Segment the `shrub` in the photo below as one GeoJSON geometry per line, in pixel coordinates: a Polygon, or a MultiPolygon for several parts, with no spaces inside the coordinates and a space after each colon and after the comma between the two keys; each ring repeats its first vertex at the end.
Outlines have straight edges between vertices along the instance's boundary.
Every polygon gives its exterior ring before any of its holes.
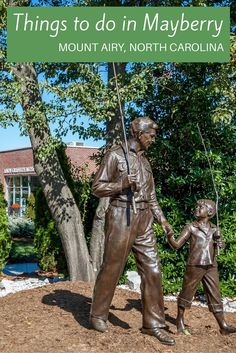
{"type": "Polygon", "coordinates": [[[34,245],[36,250],[40,268],[45,271],[57,271],[66,274],[67,270],[66,262],[60,238],[53,220],[44,195],[42,189],[38,189],[36,193],[35,204],[35,230],[34,245]]]}
{"type": "Polygon", "coordinates": [[[31,241],[29,242],[27,242],[19,240],[14,240],[12,244],[11,250],[10,253],[9,260],[11,263],[27,262],[35,262],[36,256],[34,247],[31,241]]]}
{"type": "Polygon", "coordinates": [[[222,295],[226,296],[235,297],[236,293],[236,275],[235,271],[236,255],[236,240],[235,236],[236,232],[236,213],[232,211],[232,215],[225,212],[222,216],[221,221],[221,230],[222,236],[226,244],[226,247],[220,251],[220,253],[217,259],[218,261],[218,265],[220,276],[220,282],[222,295]]]}
{"type": "Polygon", "coordinates": [[[33,221],[35,220],[35,197],[33,193],[31,192],[27,200],[26,210],[25,212],[25,216],[33,221]]]}
{"type": "Polygon", "coordinates": [[[66,265],[59,237],[53,221],[49,220],[46,227],[40,227],[42,226],[37,227],[35,236],[34,241],[35,248],[37,249],[37,256],[39,263],[40,268],[45,271],[57,271],[62,272],[66,269],[66,265]],[[61,259],[59,258],[62,254],[61,259]]]}
{"type": "Polygon", "coordinates": [[[8,223],[9,231],[12,237],[33,237],[34,235],[34,223],[33,221],[29,219],[24,217],[10,216],[8,218],[8,223]]]}
{"type": "Polygon", "coordinates": [[[3,192],[2,185],[0,185],[0,271],[2,270],[5,264],[10,252],[11,246],[11,238],[9,233],[7,221],[6,206],[6,201],[5,203],[3,192]]]}

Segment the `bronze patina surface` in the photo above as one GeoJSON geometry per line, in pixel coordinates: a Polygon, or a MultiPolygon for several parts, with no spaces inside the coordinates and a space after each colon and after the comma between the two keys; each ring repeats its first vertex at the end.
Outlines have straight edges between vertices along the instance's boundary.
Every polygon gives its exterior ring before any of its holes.
{"type": "Polygon", "coordinates": [[[215,317],[220,328],[220,332],[225,335],[232,333],[236,333],[236,328],[228,325],[225,321],[223,311],[223,306],[221,300],[219,281],[219,277],[216,258],[217,252],[217,247],[221,248],[224,247],[224,243],[221,237],[219,229],[209,221],[216,214],[216,204],[212,200],[202,199],[197,202],[195,213],[195,216],[197,220],[190,224],[187,224],[177,239],[173,239],[173,234],[169,233],[167,236],[170,244],[173,248],[178,249],[184,245],[188,240],[190,244],[189,255],[187,262],[187,266],[183,281],[182,289],[178,297],[178,304],[177,327],[178,332],[187,332],[184,323],[184,313],[186,308],[190,308],[199,283],[202,282],[209,309],[215,317]]]}
{"type": "Polygon", "coordinates": [[[142,333],[154,336],[163,344],[172,345],[176,343],[164,330],[165,326],[164,308],[159,257],[156,248],[156,238],[153,232],[152,226],[154,218],[162,227],[166,233],[173,232],[162,211],[156,199],[154,183],[151,167],[145,155],[145,151],[155,140],[157,126],[150,118],[137,118],[131,124],[132,137],[128,140],[130,176],[127,172],[127,152],[124,145],[116,146],[107,152],[95,177],[93,185],[93,193],[99,197],[110,197],[110,204],[106,215],[105,228],[105,249],[103,263],[95,284],[90,319],[92,328],[104,332],[108,329],[106,322],[108,318],[109,309],[119,278],[123,271],[129,252],[133,250],[141,280],[141,292],[143,320],[142,333]],[[135,201],[136,213],[133,208],[132,197],[135,201]]]}

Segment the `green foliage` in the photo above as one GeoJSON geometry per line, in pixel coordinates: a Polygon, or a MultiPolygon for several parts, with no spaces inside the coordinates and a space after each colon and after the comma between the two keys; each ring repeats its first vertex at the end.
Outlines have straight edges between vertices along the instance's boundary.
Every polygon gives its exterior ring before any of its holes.
{"type": "Polygon", "coordinates": [[[10,253],[10,259],[9,257],[10,262],[34,262],[36,257],[36,255],[34,247],[32,243],[30,242],[18,241],[14,240],[12,244],[11,250],[10,253]]]}
{"type": "MultiPolygon", "coordinates": [[[[216,198],[212,182],[212,177],[199,133],[196,124],[200,126],[208,151],[208,156],[212,166],[213,174],[220,198],[219,212],[221,231],[226,241],[227,245],[218,258],[222,295],[236,296],[235,265],[235,226],[236,186],[235,179],[236,161],[235,157],[236,141],[235,115],[236,99],[234,94],[236,86],[235,76],[236,46],[235,36],[231,37],[231,61],[227,64],[217,64],[149,63],[135,63],[130,69],[130,73],[140,73],[145,71],[145,78],[148,83],[146,93],[127,110],[131,118],[140,114],[152,117],[157,123],[159,127],[156,143],[149,152],[157,188],[157,198],[169,222],[173,225],[176,235],[180,234],[185,224],[194,220],[192,211],[198,198],[216,198]]],[[[171,249],[160,227],[155,224],[154,229],[157,236],[157,243],[162,265],[164,293],[175,293],[180,291],[186,262],[188,245],[177,251],[171,249]]],[[[197,293],[202,293],[201,285],[197,293]]]]}
{"type": "Polygon", "coordinates": [[[10,235],[8,230],[8,226],[6,210],[6,203],[4,199],[3,188],[2,190],[2,186],[0,183],[0,270],[1,272],[8,258],[11,247],[11,243],[12,243],[10,235]]]}
{"type": "MultiPolygon", "coordinates": [[[[236,143],[235,112],[236,102],[235,95],[231,94],[235,87],[235,50],[229,64],[184,64],[180,63],[160,64],[134,64],[134,70],[142,70],[143,65],[149,74],[150,85],[146,93],[146,99],[138,101],[136,109],[141,109],[144,115],[153,116],[159,127],[156,142],[149,154],[157,187],[157,198],[169,222],[173,225],[176,235],[180,233],[185,224],[194,220],[192,212],[197,199],[204,198],[216,199],[212,181],[212,177],[202,143],[196,125],[199,124],[208,152],[213,174],[220,198],[219,212],[221,232],[227,243],[226,248],[219,257],[219,270],[223,295],[236,295],[235,267],[235,225],[236,187],[235,178],[236,162],[235,155],[236,143]],[[229,112],[230,118],[225,119],[225,114],[222,107],[229,112]],[[159,79],[155,81],[154,77],[165,77],[165,81],[159,79]],[[220,110],[218,118],[216,116],[220,110]]],[[[187,247],[176,252],[169,247],[161,230],[155,226],[158,246],[162,264],[164,293],[172,293],[180,290],[187,256],[187,247]]],[[[131,113],[137,115],[137,110],[131,113]]]]}
{"type": "Polygon", "coordinates": [[[66,273],[66,264],[65,257],[63,252],[60,238],[56,229],[55,223],[52,219],[45,197],[42,191],[42,189],[38,189],[36,193],[35,212],[35,229],[34,246],[36,251],[39,264],[40,268],[45,271],[57,271],[62,273],[66,273]]]}
{"type": "Polygon", "coordinates": [[[91,190],[92,176],[89,175],[88,170],[88,165],[86,164],[81,167],[77,167],[72,164],[70,159],[66,154],[65,150],[65,146],[61,146],[57,151],[61,166],[68,184],[73,195],[76,203],[80,211],[86,239],[88,244],[92,225],[93,219],[98,202],[97,198],[92,195],[91,190]]]}
{"type": "Polygon", "coordinates": [[[75,188],[76,194],[80,197],[76,197],[77,204],[80,210],[83,225],[87,244],[89,244],[91,233],[94,215],[98,204],[98,199],[92,195],[92,188],[91,190],[92,182],[92,177],[88,175],[88,170],[86,165],[84,168],[80,168],[74,182],[75,184],[75,188]]]}
{"type": "Polygon", "coordinates": [[[226,244],[226,247],[220,251],[220,255],[218,257],[218,263],[220,274],[221,286],[221,290],[223,295],[234,296],[235,298],[236,288],[236,274],[235,270],[236,256],[236,213],[235,211],[230,214],[226,212],[223,215],[221,221],[221,232],[226,244]]]}
{"type": "Polygon", "coordinates": [[[27,200],[26,210],[25,212],[25,216],[33,221],[35,220],[35,198],[34,193],[31,192],[27,200]]]}
{"type": "Polygon", "coordinates": [[[8,223],[9,231],[12,237],[33,237],[34,235],[34,223],[30,219],[23,217],[13,216],[9,216],[8,219],[8,223]]]}
{"type": "Polygon", "coordinates": [[[88,209],[88,203],[91,196],[91,179],[88,175],[88,168],[87,164],[84,168],[79,171],[79,177],[78,175],[79,180],[76,185],[78,194],[80,195],[80,197],[78,201],[78,204],[81,214],[82,221],[84,224],[88,209]]]}
{"type": "Polygon", "coordinates": [[[54,222],[50,219],[46,227],[37,227],[36,231],[35,242],[35,247],[37,250],[37,255],[39,263],[40,268],[45,271],[51,271],[56,272],[54,271],[64,272],[63,268],[65,271],[66,265],[64,256],[60,256],[62,250],[60,240],[54,222]],[[58,261],[60,257],[62,261],[58,261]]]}

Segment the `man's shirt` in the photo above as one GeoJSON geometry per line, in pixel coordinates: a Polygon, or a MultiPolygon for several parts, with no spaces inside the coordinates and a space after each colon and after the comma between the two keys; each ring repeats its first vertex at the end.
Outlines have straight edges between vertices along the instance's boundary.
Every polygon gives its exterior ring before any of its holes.
{"type": "MultiPolygon", "coordinates": [[[[128,173],[127,161],[124,146],[120,145],[112,148],[106,153],[99,169],[95,176],[92,189],[93,189],[93,194],[99,197],[111,197],[111,203],[115,200],[119,200],[119,207],[123,203],[126,208],[129,201],[130,203],[128,189],[123,190],[122,185],[122,180],[128,173]]],[[[140,151],[136,152],[135,149],[130,148],[129,154],[130,174],[136,175],[137,185],[137,190],[133,193],[136,204],[138,208],[141,204],[148,204],[148,207],[151,209],[154,216],[158,222],[163,221],[165,218],[161,209],[156,199],[155,186],[151,167],[145,156],[144,151],[140,151]]]]}

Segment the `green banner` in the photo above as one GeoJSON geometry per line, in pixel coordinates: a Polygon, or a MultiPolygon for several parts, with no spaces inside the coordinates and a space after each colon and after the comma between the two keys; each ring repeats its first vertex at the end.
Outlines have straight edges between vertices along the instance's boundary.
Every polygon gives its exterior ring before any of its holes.
{"type": "Polygon", "coordinates": [[[8,11],[7,28],[7,59],[11,62],[109,62],[140,62],[145,61],[164,62],[228,62],[230,55],[229,44],[230,34],[229,7],[83,7],[49,7],[45,8],[39,7],[30,8],[26,7],[9,7],[8,11]]]}

